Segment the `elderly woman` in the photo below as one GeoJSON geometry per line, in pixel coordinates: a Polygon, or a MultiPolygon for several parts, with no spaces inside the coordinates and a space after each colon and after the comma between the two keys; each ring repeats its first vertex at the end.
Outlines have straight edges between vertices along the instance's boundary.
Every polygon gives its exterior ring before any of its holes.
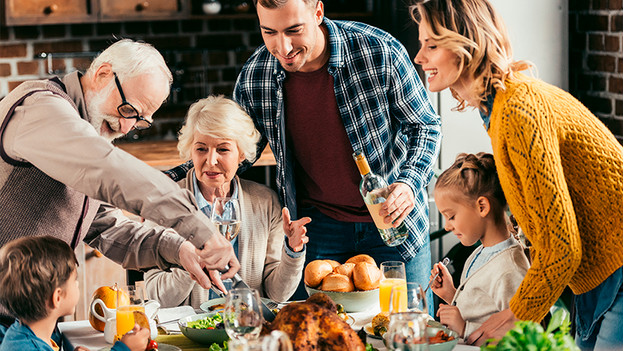
{"type": "MultiPolygon", "coordinates": [[[[178,183],[192,192],[199,207],[209,217],[214,198],[228,196],[239,200],[242,216],[240,234],[231,241],[241,263],[240,275],[249,286],[258,290],[261,295],[276,301],[286,301],[294,292],[300,279],[305,259],[304,245],[308,241],[305,225],[311,220],[307,217],[291,222],[287,208],[282,210],[275,192],[266,186],[239,178],[236,173],[240,163],[246,159],[251,161],[255,155],[256,145],[260,137],[250,117],[234,102],[221,96],[212,96],[195,102],[190,108],[185,123],[179,134],[178,149],[183,160],[192,159],[195,166],[188,171],[186,177],[178,183]]],[[[199,286],[186,271],[177,268],[167,272],[155,269],[145,273],[146,288],[150,297],[159,301],[163,307],[190,305],[197,309],[202,302],[211,298],[210,291],[199,286]]]]}

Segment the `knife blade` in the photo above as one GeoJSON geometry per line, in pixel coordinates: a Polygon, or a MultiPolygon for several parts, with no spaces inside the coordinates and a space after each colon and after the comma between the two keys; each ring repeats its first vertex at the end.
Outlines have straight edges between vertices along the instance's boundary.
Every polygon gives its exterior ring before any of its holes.
{"type": "MultiPolygon", "coordinates": [[[[263,318],[268,322],[272,322],[275,318],[275,315],[266,305],[261,299],[260,301],[263,318]]],[[[250,289],[250,288],[242,279],[238,273],[236,273],[232,279],[233,285],[232,283],[232,288],[236,289],[241,288],[250,289]]]]}

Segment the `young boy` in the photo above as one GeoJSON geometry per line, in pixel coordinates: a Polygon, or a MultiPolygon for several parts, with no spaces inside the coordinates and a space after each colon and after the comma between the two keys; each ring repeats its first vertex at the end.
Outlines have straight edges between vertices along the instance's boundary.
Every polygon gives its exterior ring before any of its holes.
{"type": "MultiPolygon", "coordinates": [[[[36,350],[57,351],[60,349],[51,338],[57,321],[60,317],[73,314],[79,299],[80,291],[77,276],[77,261],[73,251],[64,241],[50,236],[42,237],[24,237],[5,244],[0,250],[0,303],[17,319],[7,331],[0,347],[0,351],[25,351],[36,350]]],[[[137,327],[132,332],[125,335],[113,346],[112,351],[145,351],[150,333],[149,329],[137,327]]],[[[81,347],[76,349],[85,350],[81,347]]]]}

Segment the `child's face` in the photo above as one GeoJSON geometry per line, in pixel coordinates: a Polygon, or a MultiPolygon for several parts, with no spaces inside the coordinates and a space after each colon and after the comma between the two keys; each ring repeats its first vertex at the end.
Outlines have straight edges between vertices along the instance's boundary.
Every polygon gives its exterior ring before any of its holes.
{"type": "Polygon", "coordinates": [[[464,246],[471,246],[483,238],[486,230],[486,223],[476,203],[472,204],[465,201],[457,200],[458,196],[453,190],[436,188],[434,195],[436,205],[441,214],[445,217],[446,221],[445,225],[445,229],[453,232],[464,246]]]}
{"type": "Polygon", "coordinates": [[[69,278],[62,287],[62,298],[61,307],[63,315],[70,315],[75,312],[75,308],[79,300],[80,296],[80,291],[78,278],[76,268],[74,270],[69,278]]]}

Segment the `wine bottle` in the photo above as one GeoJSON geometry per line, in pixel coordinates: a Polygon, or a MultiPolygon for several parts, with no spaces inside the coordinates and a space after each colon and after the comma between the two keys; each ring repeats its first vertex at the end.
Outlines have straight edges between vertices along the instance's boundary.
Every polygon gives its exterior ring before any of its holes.
{"type": "Polygon", "coordinates": [[[362,152],[356,151],[353,155],[357,166],[362,177],[359,188],[361,194],[373,220],[380,233],[382,239],[387,246],[397,246],[404,242],[408,236],[408,230],[405,223],[401,223],[398,227],[394,228],[392,223],[385,223],[383,217],[378,214],[389,193],[387,182],[380,176],[371,172],[370,168],[365,156],[362,152]]]}

